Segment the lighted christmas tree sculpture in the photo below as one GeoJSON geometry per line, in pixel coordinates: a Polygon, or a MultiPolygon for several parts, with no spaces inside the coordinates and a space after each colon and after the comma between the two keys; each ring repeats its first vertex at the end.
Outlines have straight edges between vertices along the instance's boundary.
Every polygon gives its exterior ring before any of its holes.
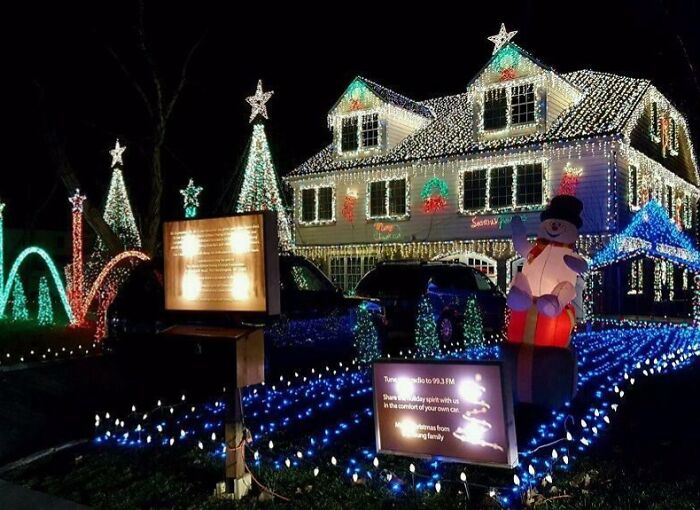
{"type": "MultiPolygon", "coordinates": [[[[125,250],[141,248],[141,239],[136,224],[128,196],[122,172],[123,163],[122,156],[127,146],[120,146],[118,139],[114,149],[109,151],[112,158],[111,164],[113,171],[103,217],[106,222],[122,242],[125,250]]],[[[104,242],[99,238],[100,251],[104,251],[104,242]]]]}
{"type": "Polygon", "coordinates": [[[12,321],[25,321],[29,319],[29,315],[27,307],[27,302],[23,284],[21,278],[17,275],[14,283],[12,295],[12,321]]]}
{"type": "Polygon", "coordinates": [[[370,363],[380,356],[378,334],[371,315],[365,303],[358,307],[356,319],[356,323],[354,327],[354,342],[358,360],[362,363],[370,363]]]}
{"type": "Polygon", "coordinates": [[[196,186],[192,178],[190,178],[187,187],[180,190],[181,195],[183,196],[185,215],[188,219],[196,217],[199,206],[199,195],[203,189],[201,186],[196,186]]]}
{"type": "MultiPolygon", "coordinates": [[[[278,222],[278,232],[280,248],[285,250],[290,248],[292,240],[289,220],[282,201],[278,180],[272,160],[264,128],[262,122],[256,122],[253,126],[253,130],[241,188],[236,207],[237,212],[259,211],[266,210],[277,212],[278,222]]],[[[262,84],[259,80],[255,96],[248,97],[247,101],[252,107],[250,123],[259,115],[267,119],[266,103],[274,92],[262,92],[262,84]]]]}
{"type": "Polygon", "coordinates": [[[53,307],[49,290],[48,282],[45,276],[41,276],[39,286],[37,322],[41,325],[49,325],[54,323],[54,318],[53,307]]]}
{"type": "Polygon", "coordinates": [[[416,349],[418,357],[430,357],[438,354],[440,347],[440,343],[439,339],[431,302],[427,296],[423,296],[419,301],[416,319],[415,338],[416,349]]]}
{"type": "Polygon", "coordinates": [[[465,309],[463,324],[463,337],[465,346],[471,346],[483,343],[484,335],[481,313],[476,300],[475,296],[469,296],[465,309]]]}

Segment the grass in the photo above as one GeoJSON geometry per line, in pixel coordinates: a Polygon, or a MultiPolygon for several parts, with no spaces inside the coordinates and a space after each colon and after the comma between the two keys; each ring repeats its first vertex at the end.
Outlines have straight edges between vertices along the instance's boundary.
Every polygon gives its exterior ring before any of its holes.
{"type": "MultiPolygon", "coordinates": [[[[80,346],[84,347],[91,346],[93,342],[94,328],[90,327],[82,328],[72,328],[60,323],[55,325],[42,326],[33,321],[13,322],[4,318],[0,323],[0,362],[4,365],[19,363],[21,358],[27,361],[48,359],[55,356],[55,352],[77,350],[80,346]],[[46,354],[46,358],[41,357],[46,354]]],[[[59,355],[60,358],[66,355],[59,355]]]]}

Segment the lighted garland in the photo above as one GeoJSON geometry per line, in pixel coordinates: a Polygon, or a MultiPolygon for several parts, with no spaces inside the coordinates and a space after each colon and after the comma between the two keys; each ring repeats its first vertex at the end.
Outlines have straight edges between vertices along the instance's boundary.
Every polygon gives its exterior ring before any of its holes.
{"type": "Polygon", "coordinates": [[[422,189],[420,195],[423,202],[423,212],[427,214],[434,214],[445,209],[447,205],[447,198],[449,194],[449,188],[446,181],[437,177],[433,177],[427,180],[422,189]]]}

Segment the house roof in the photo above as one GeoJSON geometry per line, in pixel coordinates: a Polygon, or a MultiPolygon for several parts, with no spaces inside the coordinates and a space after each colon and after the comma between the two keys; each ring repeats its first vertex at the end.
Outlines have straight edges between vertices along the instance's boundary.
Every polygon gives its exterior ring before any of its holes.
{"type": "Polygon", "coordinates": [[[354,80],[360,80],[367,86],[369,90],[385,102],[430,119],[436,117],[430,107],[424,103],[415,101],[394,91],[361,76],[357,76],[354,80]]]}
{"type": "Polygon", "coordinates": [[[641,257],[651,257],[666,260],[690,269],[696,273],[700,273],[700,254],[692,242],[671,220],[663,207],[657,201],[652,200],[636,213],[627,227],[621,232],[612,237],[607,245],[594,256],[590,268],[592,270],[597,270],[624,260],[641,257]]]}
{"type": "Polygon", "coordinates": [[[559,116],[545,132],[528,135],[488,140],[479,140],[473,131],[472,103],[468,92],[460,94],[432,99],[416,103],[434,112],[435,118],[422,128],[407,137],[390,150],[376,155],[360,158],[337,158],[333,144],[329,145],[288,174],[289,177],[323,173],[346,169],[434,159],[544,143],[559,142],[598,135],[621,134],[628,120],[650,85],[649,81],[587,70],[583,70],[559,75],[581,92],[581,99],[559,116]]]}

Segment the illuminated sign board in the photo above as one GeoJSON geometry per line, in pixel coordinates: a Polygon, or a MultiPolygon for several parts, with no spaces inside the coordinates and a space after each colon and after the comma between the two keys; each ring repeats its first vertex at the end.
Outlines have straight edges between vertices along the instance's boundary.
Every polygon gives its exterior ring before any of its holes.
{"type": "Polygon", "coordinates": [[[168,222],[164,223],[164,266],[165,306],[167,310],[239,312],[275,315],[279,313],[279,267],[276,222],[274,214],[260,212],[217,218],[168,222]]]}
{"type": "Polygon", "coordinates": [[[373,371],[376,448],[378,452],[417,457],[436,457],[450,461],[512,468],[517,462],[517,452],[511,390],[500,363],[483,361],[455,362],[381,361],[375,363],[373,371]]]}

